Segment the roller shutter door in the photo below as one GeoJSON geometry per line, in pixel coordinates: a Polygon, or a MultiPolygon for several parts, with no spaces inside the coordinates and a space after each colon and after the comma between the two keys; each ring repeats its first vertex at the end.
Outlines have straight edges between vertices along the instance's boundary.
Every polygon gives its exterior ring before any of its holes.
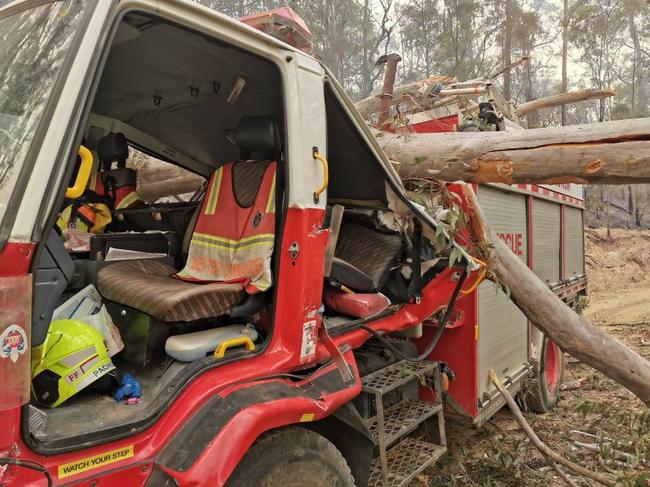
{"type": "MultiPolygon", "coordinates": [[[[478,287],[478,351],[479,361],[478,365],[479,399],[483,398],[484,393],[494,391],[494,386],[488,381],[488,371],[493,368],[502,380],[515,375],[525,366],[527,359],[527,319],[508,297],[491,282],[486,281],[478,287]]],[[[494,188],[481,186],[478,193],[479,202],[489,225],[526,264],[527,258],[526,216],[527,212],[526,197],[520,194],[502,191],[494,188]]]]}
{"type": "Polygon", "coordinates": [[[565,234],[566,278],[571,278],[584,275],[584,239],[583,212],[581,209],[567,206],[565,209],[565,234]]]}
{"type": "Polygon", "coordinates": [[[535,273],[541,280],[547,284],[552,284],[557,283],[560,279],[561,207],[559,204],[540,199],[534,199],[532,212],[533,216],[533,269],[535,273]]]}

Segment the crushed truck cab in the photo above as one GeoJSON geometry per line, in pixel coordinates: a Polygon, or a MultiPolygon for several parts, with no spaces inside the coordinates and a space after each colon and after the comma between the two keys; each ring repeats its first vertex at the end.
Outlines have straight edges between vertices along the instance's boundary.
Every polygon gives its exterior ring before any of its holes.
{"type": "MultiPolygon", "coordinates": [[[[0,439],[0,483],[4,485],[208,486],[299,485],[307,478],[321,485],[403,485],[446,452],[444,413],[450,406],[478,416],[476,290],[486,271],[419,206],[408,200],[400,179],[346,95],[326,67],[306,53],[256,29],[191,2],[178,0],[17,1],[0,10],[0,68],[7,74],[0,90],[0,439]],[[424,421],[435,421],[435,432],[426,438],[411,435],[424,421]]],[[[284,36],[296,15],[283,9],[267,17],[284,36]]],[[[304,50],[309,47],[309,29],[300,20],[295,38],[304,50]]],[[[523,376],[530,370],[528,350],[522,350],[523,376]]],[[[257,27],[267,16],[252,16],[248,23],[257,27]]]]}

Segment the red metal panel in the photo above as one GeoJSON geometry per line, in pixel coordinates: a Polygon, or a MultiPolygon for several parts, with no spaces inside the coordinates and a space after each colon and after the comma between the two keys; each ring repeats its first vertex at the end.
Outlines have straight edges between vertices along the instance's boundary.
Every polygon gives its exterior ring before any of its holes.
{"type": "Polygon", "coordinates": [[[533,212],[534,198],[532,195],[528,197],[528,220],[527,224],[528,230],[528,265],[531,270],[535,269],[534,268],[534,263],[533,240],[534,236],[533,231],[533,212]]]}
{"type": "Polygon", "coordinates": [[[443,117],[409,125],[409,129],[416,133],[431,133],[454,132],[458,125],[458,115],[451,115],[449,116],[443,117]]]}
{"type": "Polygon", "coordinates": [[[0,277],[8,277],[28,273],[35,248],[35,243],[30,243],[8,242],[0,253],[0,277]]]}
{"type": "MultiPolygon", "coordinates": [[[[466,412],[473,416],[478,414],[477,402],[478,392],[477,371],[478,367],[477,336],[477,307],[478,293],[474,292],[458,299],[455,310],[454,328],[447,328],[443,334],[437,346],[429,357],[433,360],[437,360],[446,363],[456,376],[454,381],[450,381],[449,394],[466,412]]],[[[424,351],[438,327],[425,324],[423,331],[423,337],[416,342],[419,353],[424,351]]],[[[430,400],[435,399],[431,396],[423,398],[430,400]]]]}
{"type": "Polygon", "coordinates": [[[561,205],[561,274],[560,279],[565,280],[566,278],[566,217],[566,205],[561,205]]]}
{"type": "MultiPolygon", "coordinates": [[[[224,484],[255,440],[267,430],[301,422],[305,414],[311,415],[309,421],[320,420],[358,395],[361,389],[361,383],[351,350],[345,354],[346,361],[354,367],[355,384],[353,387],[322,395],[319,400],[304,397],[300,398],[288,398],[257,404],[243,410],[227,423],[191,468],[184,472],[176,472],[163,468],[169,474],[176,478],[184,487],[198,487],[208,485],[220,486],[224,484]]],[[[322,375],[333,368],[333,366],[316,375],[322,375]]]]}

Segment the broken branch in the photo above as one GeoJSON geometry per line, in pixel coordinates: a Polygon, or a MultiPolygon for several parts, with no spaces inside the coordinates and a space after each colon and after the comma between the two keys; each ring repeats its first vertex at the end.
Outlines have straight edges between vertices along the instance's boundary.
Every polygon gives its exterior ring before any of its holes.
{"type": "Polygon", "coordinates": [[[516,107],[516,111],[519,116],[523,116],[529,113],[540,109],[547,108],[579,102],[594,99],[598,99],[615,96],[616,92],[610,89],[587,89],[558,94],[523,103],[516,107]]]}
{"type": "Polygon", "coordinates": [[[611,487],[616,487],[618,484],[614,481],[604,476],[580,466],[558,454],[543,443],[532,429],[524,417],[516,403],[509,392],[502,384],[494,370],[490,370],[489,375],[491,381],[497,388],[506,401],[515,418],[523,430],[537,449],[542,453],[544,457],[564,466],[574,472],[599,483],[611,487]]]}

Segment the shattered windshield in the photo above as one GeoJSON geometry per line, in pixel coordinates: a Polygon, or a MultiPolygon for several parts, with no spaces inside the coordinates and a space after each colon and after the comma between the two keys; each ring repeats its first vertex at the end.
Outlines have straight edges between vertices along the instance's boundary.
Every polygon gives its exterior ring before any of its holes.
{"type": "Polygon", "coordinates": [[[75,0],[63,0],[42,5],[4,17],[0,14],[0,223],[2,221],[12,197],[20,171],[25,163],[26,157],[68,51],[85,9],[86,2],[75,0]]]}

